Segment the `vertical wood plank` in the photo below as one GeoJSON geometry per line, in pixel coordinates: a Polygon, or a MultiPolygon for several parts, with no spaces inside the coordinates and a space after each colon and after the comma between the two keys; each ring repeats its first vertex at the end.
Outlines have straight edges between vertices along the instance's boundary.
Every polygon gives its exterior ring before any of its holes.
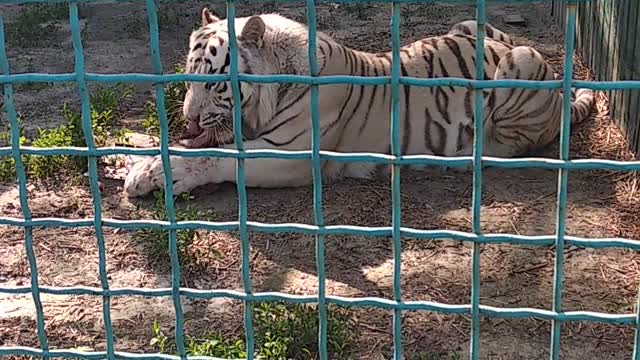
{"type": "Polygon", "coordinates": [[[591,69],[593,69],[591,58],[592,47],[593,43],[593,33],[592,29],[593,23],[592,18],[594,9],[592,2],[588,2],[584,4],[586,10],[583,16],[584,25],[583,42],[583,48],[582,50],[583,60],[587,66],[591,69]]]}
{"type": "MultiPolygon", "coordinates": [[[[640,36],[637,35],[640,30],[640,0],[592,0],[579,3],[576,33],[576,52],[580,53],[584,62],[591,70],[596,81],[640,80],[640,45],[640,36]]],[[[610,116],[625,135],[632,149],[640,153],[640,90],[612,91],[604,91],[609,97],[610,116]]],[[[560,26],[564,26],[564,8],[562,0],[552,0],[552,9],[554,21],[560,26]]]]}
{"type": "Polygon", "coordinates": [[[584,11],[584,3],[578,3],[577,7],[576,32],[576,52],[582,56],[583,40],[584,17],[583,15],[584,11]]]}
{"type": "Polygon", "coordinates": [[[597,33],[597,25],[596,27],[597,19],[597,15],[599,2],[591,2],[590,25],[590,29],[591,37],[590,35],[589,58],[589,65],[593,72],[595,77],[595,56],[596,38],[595,34],[597,33]]]}
{"type": "MultiPolygon", "coordinates": [[[[638,13],[639,7],[637,2],[631,1],[630,8],[628,15],[628,22],[626,30],[625,42],[623,50],[623,59],[626,60],[621,62],[622,71],[619,77],[623,80],[629,80],[634,78],[633,69],[633,64],[627,61],[633,59],[636,43],[636,32],[638,29],[638,13]]],[[[611,116],[618,124],[631,145],[634,140],[630,138],[631,128],[639,126],[633,118],[638,116],[637,110],[635,116],[631,109],[633,103],[638,101],[638,94],[628,90],[625,90],[622,95],[618,106],[610,110],[611,116]]]]}
{"type": "MultiPolygon", "coordinates": [[[[634,19],[629,16],[631,10],[632,2],[631,0],[619,0],[620,6],[619,5],[618,23],[615,24],[618,30],[618,44],[617,48],[618,54],[617,61],[615,64],[615,72],[613,75],[614,80],[620,80],[625,79],[626,64],[624,60],[629,58],[628,44],[629,44],[631,38],[630,34],[633,34],[632,24],[634,23],[634,19]]],[[[616,109],[622,109],[622,100],[626,91],[620,90],[614,93],[614,97],[609,99],[610,113],[613,109],[619,116],[613,117],[617,123],[626,123],[626,114],[623,115],[623,111],[619,111],[616,109]]]]}
{"type": "Polygon", "coordinates": [[[597,80],[598,76],[597,52],[597,46],[599,39],[598,33],[600,32],[599,20],[600,16],[600,9],[601,5],[600,1],[595,1],[597,2],[593,2],[593,8],[591,26],[591,31],[592,35],[591,39],[590,56],[590,66],[597,80]]]}
{"type": "MultiPolygon", "coordinates": [[[[608,58],[608,72],[607,79],[614,81],[619,80],[618,73],[618,67],[620,63],[619,59],[620,57],[620,47],[623,42],[623,34],[619,33],[618,28],[620,19],[619,15],[620,11],[619,10],[625,0],[612,1],[612,7],[611,16],[609,24],[610,29],[608,38],[608,47],[610,55],[608,58]]],[[[620,92],[616,90],[610,90],[608,93],[610,107],[614,103],[620,92]]]]}
{"type": "Polygon", "coordinates": [[[611,42],[611,36],[613,12],[612,10],[614,2],[613,0],[607,0],[605,4],[605,14],[603,30],[603,52],[604,58],[603,65],[603,80],[606,81],[611,79],[610,69],[612,61],[611,42]]]}
{"type": "MultiPolygon", "coordinates": [[[[640,90],[630,91],[630,106],[627,119],[628,138],[631,145],[637,152],[640,152],[640,90]]],[[[640,12],[640,4],[636,0],[633,5],[635,12],[635,16],[630,19],[636,19],[633,29],[629,28],[628,30],[634,39],[633,51],[632,52],[625,62],[630,68],[630,74],[629,79],[640,80],[640,70],[637,65],[640,60],[640,36],[637,35],[637,31],[640,30],[640,19],[638,16],[640,12]]]]}

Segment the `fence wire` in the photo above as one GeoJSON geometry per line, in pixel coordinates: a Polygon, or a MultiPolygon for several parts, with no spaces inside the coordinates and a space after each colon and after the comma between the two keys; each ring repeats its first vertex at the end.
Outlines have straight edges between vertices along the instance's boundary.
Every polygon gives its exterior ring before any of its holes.
{"type": "MultiPolygon", "coordinates": [[[[401,315],[403,311],[428,311],[449,314],[469,315],[471,319],[470,359],[478,359],[480,352],[480,317],[513,318],[534,318],[552,321],[550,356],[551,360],[559,359],[562,322],[583,321],[636,325],[633,359],[640,360],[640,312],[619,315],[585,311],[562,311],[563,250],[568,245],[590,248],[620,248],[640,250],[640,240],[613,238],[588,239],[565,235],[568,171],[600,169],[623,171],[640,171],[640,161],[615,161],[599,159],[569,160],[570,96],[564,96],[559,159],[527,158],[505,159],[482,156],[482,121],[475,121],[474,150],[472,156],[455,158],[426,155],[402,155],[400,149],[399,86],[461,86],[475,89],[475,119],[484,119],[482,89],[495,88],[562,89],[565,94],[578,87],[596,90],[618,89],[640,89],[640,81],[591,82],[572,80],[572,72],[577,0],[565,0],[566,13],[564,77],[559,81],[484,80],[483,62],[476,63],[476,79],[447,78],[423,79],[401,76],[399,64],[401,3],[434,3],[430,0],[333,0],[339,3],[383,2],[391,4],[392,76],[369,77],[349,76],[318,76],[316,45],[316,1],[307,0],[309,75],[251,75],[238,73],[238,58],[234,24],[236,0],[227,0],[227,17],[230,42],[230,74],[219,75],[163,74],[161,62],[156,1],[145,0],[148,17],[153,74],[99,74],[86,72],[78,16],[78,3],[98,3],[104,0],[80,0],[69,3],[69,15],[75,59],[75,73],[61,74],[32,73],[11,75],[5,47],[3,15],[0,16],[0,82],[4,87],[5,106],[11,129],[11,147],[0,147],[0,156],[14,157],[23,218],[0,216],[0,225],[24,228],[26,253],[30,269],[31,286],[0,287],[0,294],[31,294],[35,307],[40,348],[1,346],[0,355],[27,355],[45,357],[72,357],[90,359],[185,359],[184,320],[181,304],[181,297],[197,299],[231,298],[244,302],[244,325],[248,360],[254,357],[254,333],[250,303],[258,301],[281,301],[319,304],[318,350],[320,359],[327,360],[327,304],[357,307],[377,307],[393,311],[394,359],[403,359],[401,315]],[[190,157],[211,156],[237,158],[238,222],[176,221],[172,186],[164,187],[167,221],[143,220],[121,220],[102,218],[97,163],[98,157],[118,154],[162,156],[166,184],[172,184],[170,155],[190,157]],[[483,166],[506,168],[542,168],[558,170],[556,234],[545,236],[524,236],[512,234],[483,234],[480,225],[480,213],[483,166]],[[327,84],[390,85],[392,89],[390,140],[392,145],[392,154],[356,153],[339,153],[320,150],[318,87],[327,84]],[[240,81],[259,83],[298,83],[311,85],[311,109],[312,145],[309,151],[244,150],[241,133],[240,81]],[[401,226],[400,167],[404,165],[426,165],[456,167],[473,165],[472,232],[415,229],[401,226]],[[504,244],[555,247],[552,310],[525,308],[498,308],[480,304],[480,250],[482,244],[504,244]],[[178,81],[231,81],[234,101],[233,121],[236,149],[181,149],[169,147],[167,116],[164,101],[164,84],[178,81]],[[322,160],[392,164],[392,227],[374,227],[343,225],[325,226],[323,221],[321,167],[322,160]],[[454,305],[428,301],[401,301],[401,238],[437,240],[453,239],[472,243],[472,280],[470,305],[454,305]],[[160,146],[154,148],[96,147],[92,135],[87,82],[107,83],[122,82],[154,83],[161,134],[160,146]],[[256,158],[303,159],[312,160],[314,225],[289,223],[273,224],[248,221],[243,160],[256,158]],[[13,84],[32,82],[68,82],[77,82],[82,108],[82,124],[87,147],[34,148],[20,145],[18,120],[13,95],[13,84]],[[325,295],[324,236],[347,235],[391,237],[393,241],[393,296],[391,300],[373,297],[351,298],[325,295]],[[289,232],[316,236],[316,265],[319,279],[318,294],[314,296],[300,296],[275,292],[253,293],[250,280],[248,231],[271,233],[289,232]],[[71,155],[87,157],[95,217],[91,219],[33,218],[29,208],[25,173],[21,154],[50,156],[71,155]],[[168,230],[172,280],[170,288],[153,289],[137,288],[110,288],[107,275],[103,227],[133,230],[157,228],[168,230]],[[243,291],[181,289],[176,232],[184,229],[199,229],[213,231],[239,231],[241,240],[243,291]],[[39,286],[32,232],[33,228],[90,227],[96,229],[101,287],[61,287],[39,286]],[[175,313],[175,334],[178,356],[159,354],[139,354],[115,351],[109,301],[115,296],[172,297],[175,313]],[[63,295],[85,295],[102,297],[107,351],[87,352],[66,349],[49,349],[40,294],[63,295]]],[[[486,0],[476,0],[477,33],[476,60],[483,57],[486,16],[486,0]]],[[[0,0],[0,4],[62,3],[66,0],[0,0]]],[[[469,3],[464,0],[448,0],[449,3],[469,3]]],[[[503,2],[534,2],[530,0],[512,0],[503,2]]]]}

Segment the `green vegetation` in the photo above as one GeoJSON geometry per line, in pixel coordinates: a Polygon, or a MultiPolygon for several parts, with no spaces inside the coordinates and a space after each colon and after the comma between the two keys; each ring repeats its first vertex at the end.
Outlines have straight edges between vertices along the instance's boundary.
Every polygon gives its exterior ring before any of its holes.
{"type": "MultiPolygon", "coordinates": [[[[168,230],[160,229],[142,229],[135,232],[132,238],[144,246],[146,251],[153,263],[164,262],[168,265],[169,253],[169,234],[168,230]]],[[[176,233],[178,252],[181,265],[186,269],[197,263],[197,254],[193,253],[191,246],[196,238],[197,234],[196,230],[177,230],[176,233]]],[[[176,207],[176,218],[178,221],[201,220],[211,220],[210,214],[198,211],[189,204],[184,207],[176,207]]],[[[163,191],[157,191],[153,193],[155,199],[154,204],[151,206],[150,213],[151,218],[155,220],[168,220],[165,204],[163,191]]],[[[188,200],[189,196],[186,192],[178,197],[184,201],[188,200]]]]}
{"type": "MultiPolygon", "coordinates": [[[[11,181],[16,178],[15,160],[10,156],[2,156],[0,159],[0,182],[7,182],[11,181]]],[[[8,130],[0,133],[0,147],[11,146],[11,133],[9,128],[8,130]]],[[[22,125],[22,120],[18,117],[18,121],[20,128],[20,144],[22,145],[26,143],[26,138],[24,135],[24,128],[22,125]]]]}
{"type": "MultiPolygon", "coordinates": [[[[130,96],[133,87],[121,85],[117,85],[113,87],[100,88],[93,92],[90,98],[90,113],[95,146],[106,146],[112,137],[121,142],[124,140],[126,131],[121,129],[111,133],[110,129],[117,123],[121,115],[118,109],[121,102],[130,96]]],[[[82,118],[79,110],[72,110],[66,102],[61,109],[65,122],[57,127],[49,129],[37,129],[37,135],[32,139],[28,139],[23,135],[25,130],[21,129],[21,145],[27,145],[39,148],[72,146],[81,147],[87,146],[82,127],[82,118]]],[[[55,156],[23,155],[23,162],[27,175],[37,180],[56,179],[60,176],[72,173],[80,174],[85,172],[87,167],[86,157],[72,156],[55,156]]],[[[13,158],[0,158],[0,181],[10,181],[16,178],[15,169],[13,158]]],[[[0,145],[5,146],[10,145],[10,129],[0,133],[0,145]]]]}
{"type": "MultiPolygon", "coordinates": [[[[292,304],[281,302],[262,302],[253,305],[253,314],[256,348],[255,358],[265,360],[306,359],[316,359],[318,351],[317,346],[318,317],[316,305],[292,304]]],[[[328,308],[328,329],[327,333],[329,358],[334,359],[349,359],[356,339],[355,322],[353,317],[347,309],[331,305],[328,308]]],[[[226,338],[218,333],[210,332],[198,337],[186,336],[186,344],[187,354],[195,356],[213,356],[223,358],[245,358],[244,337],[236,338],[226,338]]],[[[150,343],[159,351],[165,353],[175,352],[175,346],[161,330],[156,322],[153,329],[154,335],[150,343]]]]}
{"type": "MultiPolygon", "coordinates": [[[[186,87],[184,82],[173,82],[165,85],[165,107],[167,114],[169,132],[170,138],[179,135],[185,127],[185,121],[182,115],[182,106],[186,91],[186,87]]],[[[155,99],[145,103],[145,109],[146,117],[142,124],[148,134],[152,135],[159,136],[160,132],[160,124],[155,99]]],[[[183,65],[176,65],[174,68],[175,73],[180,74],[185,72],[183,65]]]]}
{"type": "Polygon", "coordinates": [[[42,46],[48,42],[52,41],[60,27],[60,21],[69,17],[69,9],[67,4],[63,3],[58,4],[28,4],[23,6],[20,12],[7,26],[6,34],[7,44],[10,46],[17,46],[23,48],[29,48],[42,46]]]}

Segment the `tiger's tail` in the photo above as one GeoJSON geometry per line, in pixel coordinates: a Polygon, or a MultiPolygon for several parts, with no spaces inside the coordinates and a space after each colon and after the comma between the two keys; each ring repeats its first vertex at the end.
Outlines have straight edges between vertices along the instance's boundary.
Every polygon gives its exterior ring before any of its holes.
{"type": "MultiPolygon", "coordinates": [[[[571,122],[573,124],[579,124],[586,120],[590,115],[594,107],[595,103],[595,94],[593,90],[581,88],[577,89],[575,88],[571,88],[571,94],[572,108],[571,115],[572,113],[571,122]]],[[[559,80],[563,77],[559,74],[553,73],[554,80],[559,80]]]]}
{"type": "Polygon", "coordinates": [[[589,118],[594,107],[595,103],[595,94],[593,90],[589,89],[580,88],[578,89],[572,89],[571,118],[571,124],[579,124],[589,118]]]}

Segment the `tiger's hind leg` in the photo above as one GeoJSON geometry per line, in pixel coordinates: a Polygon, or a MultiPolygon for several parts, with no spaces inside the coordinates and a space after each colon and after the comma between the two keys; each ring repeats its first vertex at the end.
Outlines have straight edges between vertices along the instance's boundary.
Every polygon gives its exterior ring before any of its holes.
{"type": "MultiPolygon", "coordinates": [[[[561,116],[561,96],[557,89],[498,88],[491,91],[485,102],[484,137],[484,155],[488,156],[508,158],[522,155],[532,149],[546,145],[558,134],[561,116]]],[[[552,68],[534,48],[520,46],[513,49],[502,57],[495,72],[494,79],[499,80],[511,79],[526,80],[553,80],[554,76],[552,68]]]]}

